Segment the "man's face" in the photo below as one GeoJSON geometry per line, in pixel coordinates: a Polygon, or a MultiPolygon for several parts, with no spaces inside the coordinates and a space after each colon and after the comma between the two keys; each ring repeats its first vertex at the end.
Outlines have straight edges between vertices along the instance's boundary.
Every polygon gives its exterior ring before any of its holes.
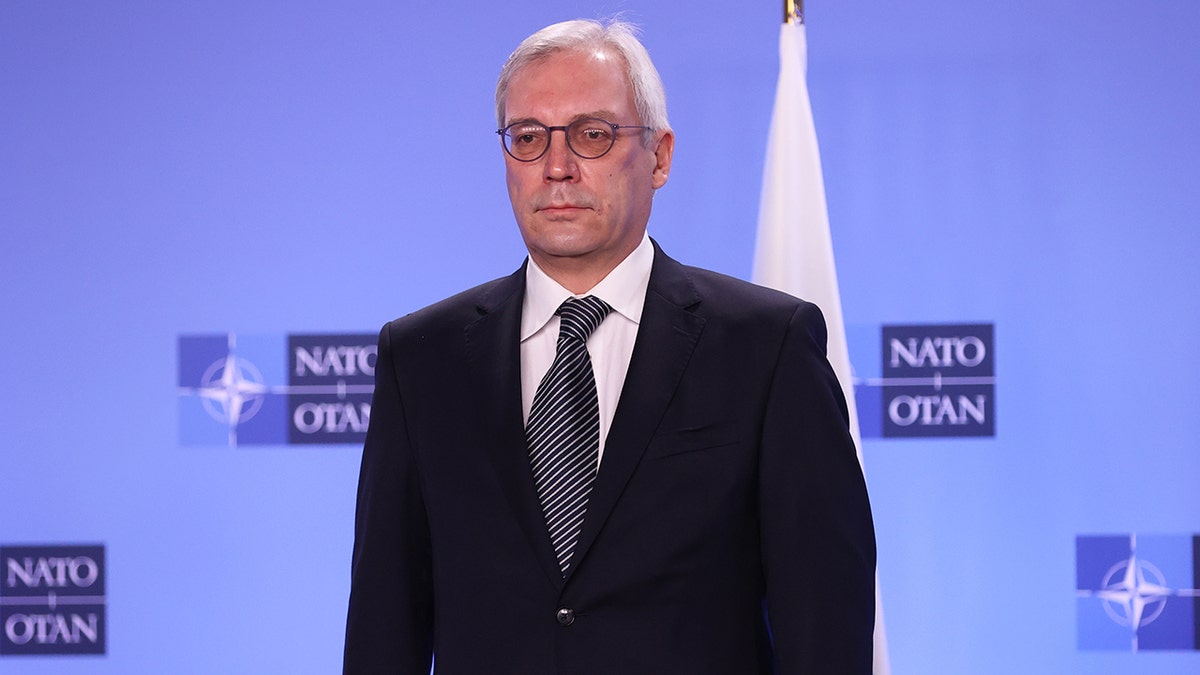
{"type": "MultiPolygon", "coordinates": [[[[621,129],[610,152],[597,159],[581,159],[568,148],[564,132],[552,132],[549,150],[538,160],[522,163],[505,154],[507,185],[514,213],[530,256],[553,277],[556,271],[591,274],[597,282],[639,245],[648,222],[654,190],[667,182],[674,137],[668,132],[661,132],[649,149],[643,142],[643,131],[621,129]]],[[[580,118],[600,118],[619,125],[641,125],[621,58],[607,52],[593,53],[559,52],[519,70],[510,81],[505,110],[505,125],[520,121],[534,121],[547,126],[567,125],[580,118]]]]}

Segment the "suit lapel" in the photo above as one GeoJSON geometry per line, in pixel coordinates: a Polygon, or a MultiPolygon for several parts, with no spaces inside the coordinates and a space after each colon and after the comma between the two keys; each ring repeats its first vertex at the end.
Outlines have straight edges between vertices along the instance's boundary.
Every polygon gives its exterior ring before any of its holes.
{"type": "Polygon", "coordinates": [[[476,410],[484,419],[481,428],[486,435],[479,443],[486,448],[496,471],[499,485],[551,583],[560,588],[564,582],[551,545],[543,514],[532,479],[522,421],[520,367],[520,322],[525,283],[525,271],[523,266],[516,273],[498,282],[477,304],[481,317],[465,327],[464,336],[470,370],[477,379],[472,389],[476,397],[476,410]]]}
{"type": "MultiPolygon", "coordinates": [[[[706,321],[689,310],[701,300],[680,264],[666,256],[655,243],[655,257],[645,303],[629,368],[605,445],[604,453],[593,490],[589,498],[585,520],[573,558],[577,563],[581,563],[594,542],[637,466],[672,398],[706,321]]],[[[574,563],[569,570],[568,579],[577,567],[574,563]]]]}

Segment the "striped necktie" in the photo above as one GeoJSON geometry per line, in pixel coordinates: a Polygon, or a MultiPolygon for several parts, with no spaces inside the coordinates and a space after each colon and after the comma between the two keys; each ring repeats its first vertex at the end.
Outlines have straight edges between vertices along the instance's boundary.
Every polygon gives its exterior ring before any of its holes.
{"type": "Polygon", "coordinates": [[[567,299],[558,310],[561,322],[554,361],[537,388],[526,429],[526,436],[534,481],[560,568],[566,575],[584,518],[588,498],[598,469],[599,423],[598,397],[586,340],[612,308],[595,296],[567,299]]]}

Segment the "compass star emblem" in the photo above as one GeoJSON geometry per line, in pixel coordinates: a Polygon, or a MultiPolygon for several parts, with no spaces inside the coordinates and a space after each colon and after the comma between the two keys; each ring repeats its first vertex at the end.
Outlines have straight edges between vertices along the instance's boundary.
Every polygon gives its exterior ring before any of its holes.
{"type": "Polygon", "coordinates": [[[1129,558],[1112,566],[1101,582],[1101,589],[1094,594],[1102,600],[1105,612],[1118,624],[1130,627],[1134,630],[1151,623],[1160,616],[1166,604],[1166,599],[1175,593],[1166,585],[1164,577],[1160,570],[1150,562],[1139,559],[1135,550],[1129,558]]]}
{"type": "Polygon", "coordinates": [[[204,408],[212,418],[226,425],[229,430],[230,445],[236,445],[237,426],[242,422],[251,419],[261,408],[268,390],[260,371],[249,361],[231,354],[214,362],[204,372],[197,392],[201,397],[204,408]]]}

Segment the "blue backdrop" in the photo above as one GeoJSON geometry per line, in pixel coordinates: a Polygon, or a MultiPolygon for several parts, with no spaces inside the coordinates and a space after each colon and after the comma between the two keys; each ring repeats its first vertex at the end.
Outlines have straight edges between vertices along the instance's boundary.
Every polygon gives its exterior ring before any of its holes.
{"type": "MultiPolygon", "coordinates": [[[[657,199],[650,232],[678,259],[743,277],[750,274],[762,165],[777,68],[778,3],[531,1],[505,8],[466,3],[86,2],[11,0],[0,4],[0,336],[6,380],[0,402],[0,546],[104,546],[105,656],[0,656],[2,673],[328,673],[339,669],[359,452],[355,445],[192,445],[181,441],[180,336],[237,334],[285,344],[288,334],[374,333],[384,321],[516,268],[524,254],[507,201],[491,96],[501,62],[521,38],[551,21],[629,10],[661,71],[678,140],[671,181],[657,199]]],[[[1200,531],[1200,423],[1195,346],[1200,338],[1200,93],[1200,4],[1185,1],[1027,0],[1000,3],[809,1],[810,80],[843,299],[856,371],[878,375],[880,327],[901,324],[993,324],[996,434],[985,438],[867,439],[863,452],[878,528],[881,585],[894,673],[1200,673],[1196,649],[1098,649],[1101,600],[1089,596],[1094,551],[1138,533],[1178,542],[1200,531]]],[[[1182,554],[1178,565],[1159,562],[1173,607],[1186,608],[1198,564],[1182,554]]]]}

